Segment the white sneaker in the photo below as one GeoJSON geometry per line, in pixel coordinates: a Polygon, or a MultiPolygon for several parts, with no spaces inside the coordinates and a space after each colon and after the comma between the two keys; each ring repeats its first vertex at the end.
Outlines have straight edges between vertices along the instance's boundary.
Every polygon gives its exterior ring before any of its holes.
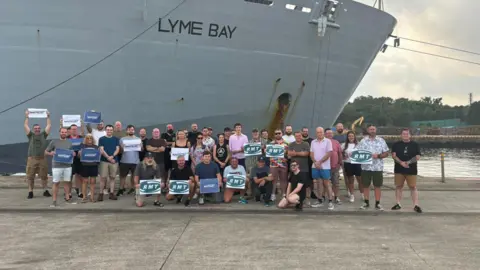
{"type": "Polygon", "coordinates": [[[90,197],[91,196],[91,192],[89,191],[87,196],[90,197]]]}
{"type": "Polygon", "coordinates": [[[204,198],[202,197],[198,199],[200,200],[198,201],[199,205],[203,205],[204,203],[204,198]]]}
{"type": "Polygon", "coordinates": [[[335,201],[336,204],[341,205],[342,204],[341,200],[337,197],[337,199],[335,201]]]}
{"type": "Polygon", "coordinates": [[[271,196],[271,201],[275,202],[276,200],[276,196],[277,195],[273,194],[271,196]]]}
{"type": "Polygon", "coordinates": [[[328,210],[333,210],[334,208],[334,206],[332,202],[329,202],[328,206],[328,210]]]}
{"type": "Polygon", "coordinates": [[[321,204],[317,201],[319,200],[315,200],[311,205],[312,208],[318,208],[323,206],[323,204],[321,204]]]}
{"type": "Polygon", "coordinates": [[[349,199],[350,203],[353,203],[355,201],[354,196],[355,195],[351,194],[349,199]]]}
{"type": "Polygon", "coordinates": [[[198,194],[194,194],[193,199],[197,199],[198,198],[198,194]]]}
{"type": "Polygon", "coordinates": [[[352,194],[350,192],[349,190],[347,194],[349,195],[346,197],[350,197],[352,194]]]}
{"type": "Polygon", "coordinates": [[[104,195],[109,195],[108,189],[104,189],[103,192],[104,195]]]}

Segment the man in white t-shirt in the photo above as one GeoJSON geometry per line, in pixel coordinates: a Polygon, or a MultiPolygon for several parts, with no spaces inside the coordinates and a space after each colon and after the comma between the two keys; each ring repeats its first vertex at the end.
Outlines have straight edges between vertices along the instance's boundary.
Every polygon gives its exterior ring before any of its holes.
{"type": "Polygon", "coordinates": [[[104,124],[103,119],[97,126],[96,128],[92,128],[90,124],[87,124],[87,129],[88,133],[91,133],[94,139],[94,143],[98,146],[99,139],[104,136],[106,136],[106,132],[104,128],[104,124]]]}
{"type": "Polygon", "coordinates": [[[282,138],[287,145],[288,145],[294,142],[295,140],[295,136],[293,134],[293,129],[291,125],[287,125],[285,128],[285,135],[282,136],[282,138]]]}
{"type": "MultiPolygon", "coordinates": [[[[224,183],[226,184],[227,178],[229,174],[233,174],[245,176],[246,178],[246,173],[245,168],[241,165],[239,165],[239,161],[237,157],[233,156],[232,157],[230,163],[231,165],[227,166],[224,171],[223,178],[224,183]]],[[[245,193],[245,189],[241,190],[240,189],[236,189],[226,188],[224,194],[224,202],[227,203],[231,202],[233,196],[236,190],[240,192],[240,196],[239,203],[246,204],[249,202],[244,198],[245,193]]]]}

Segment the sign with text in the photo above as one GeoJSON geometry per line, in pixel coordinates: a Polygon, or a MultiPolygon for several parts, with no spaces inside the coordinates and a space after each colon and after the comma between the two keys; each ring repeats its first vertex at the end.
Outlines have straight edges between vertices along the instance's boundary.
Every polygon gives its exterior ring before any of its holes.
{"type": "Polygon", "coordinates": [[[84,114],[84,118],[83,121],[84,123],[97,124],[101,123],[102,118],[101,117],[101,112],[90,111],[86,111],[84,114]]]}
{"type": "Polygon", "coordinates": [[[187,180],[170,180],[169,185],[169,194],[176,195],[185,195],[189,194],[189,181],[187,180]]]}
{"type": "Polygon", "coordinates": [[[245,189],[246,177],[247,176],[235,174],[229,174],[227,175],[226,188],[237,189],[245,189]]]}
{"type": "Polygon", "coordinates": [[[124,152],[137,151],[137,152],[141,151],[142,143],[142,142],[140,138],[131,138],[133,139],[127,138],[122,138],[121,141],[123,149],[124,152]]]}
{"type": "Polygon", "coordinates": [[[283,145],[273,144],[268,144],[266,147],[266,157],[281,158],[283,158],[285,153],[285,149],[283,145]]]}
{"type": "Polygon", "coordinates": [[[372,152],[365,150],[353,150],[351,154],[350,159],[352,164],[372,164],[372,152]]]}
{"type": "Polygon", "coordinates": [[[189,159],[189,149],[187,148],[171,148],[171,160],[178,160],[176,159],[180,156],[184,156],[185,160],[188,161],[189,159]]]}
{"type": "Polygon", "coordinates": [[[82,149],[80,158],[81,162],[85,162],[90,163],[100,162],[101,155],[99,150],[95,148],[86,148],[82,149]]]}
{"type": "Polygon", "coordinates": [[[152,179],[154,180],[140,180],[140,184],[139,191],[140,195],[146,195],[161,194],[161,180],[157,179],[152,179]]]}
{"type": "Polygon", "coordinates": [[[57,163],[72,164],[74,156],[73,155],[74,152],[71,150],[66,149],[62,149],[58,148],[59,149],[55,149],[55,153],[53,157],[53,161],[57,163]]]}
{"type": "Polygon", "coordinates": [[[73,125],[75,125],[79,127],[81,127],[81,115],[62,115],[62,126],[65,127],[69,127],[73,125]]]}
{"type": "Polygon", "coordinates": [[[256,143],[248,143],[244,144],[244,152],[245,156],[257,156],[262,154],[262,146],[260,142],[256,143]]]}
{"type": "Polygon", "coordinates": [[[200,179],[200,193],[204,194],[209,193],[218,193],[219,191],[219,186],[218,179],[216,178],[213,178],[209,179],[200,179]]]}
{"type": "Polygon", "coordinates": [[[81,145],[83,142],[83,138],[77,138],[73,139],[69,139],[72,144],[72,150],[77,151],[79,151],[81,147],[81,145]]]}
{"type": "Polygon", "coordinates": [[[29,108],[28,111],[28,117],[31,118],[46,118],[48,117],[47,113],[48,111],[47,109],[29,108]]]}

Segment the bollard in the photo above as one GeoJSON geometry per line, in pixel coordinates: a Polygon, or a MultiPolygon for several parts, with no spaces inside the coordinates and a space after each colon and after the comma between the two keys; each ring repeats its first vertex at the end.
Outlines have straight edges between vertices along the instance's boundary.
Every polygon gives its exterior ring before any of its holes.
{"type": "Polygon", "coordinates": [[[445,155],[444,152],[441,152],[441,178],[442,183],[445,183],[445,174],[444,159],[445,155]]]}

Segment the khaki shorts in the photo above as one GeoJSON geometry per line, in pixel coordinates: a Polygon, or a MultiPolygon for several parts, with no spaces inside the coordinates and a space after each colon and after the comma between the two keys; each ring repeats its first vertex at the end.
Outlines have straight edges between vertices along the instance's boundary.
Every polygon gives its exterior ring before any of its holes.
{"type": "Polygon", "coordinates": [[[109,177],[111,178],[115,178],[117,174],[118,168],[118,163],[113,164],[109,162],[106,162],[102,161],[101,160],[99,169],[100,173],[100,177],[105,178],[109,177]]]}
{"type": "Polygon", "coordinates": [[[45,181],[48,179],[48,167],[46,159],[43,157],[28,157],[27,162],[26,170],[26,174],[27,180],[33,181],[36,175],[37,173],[41,179],[45,181]]]}
{"type": "Polygon", "coordinates": [[[412,188],[416,187],[417,177],[416,175],[397,174],[396,173],[394,177],[395,181],[395,185],[398,186],[403,186],[406,180],[408,187],[412,188]]]}

